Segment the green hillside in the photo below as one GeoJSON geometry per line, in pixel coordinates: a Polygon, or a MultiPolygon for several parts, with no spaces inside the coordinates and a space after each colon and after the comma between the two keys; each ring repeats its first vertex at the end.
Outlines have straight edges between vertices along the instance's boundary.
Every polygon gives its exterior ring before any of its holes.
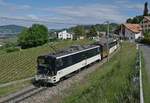
{"type": "Polygon", "coordinates": [[[0,36],[6,37],[10,37],[15,36],[19,33],[24,29],[26,28],[26,27],[15,25],[3,25],[5,26],[0,26],[0,36]]]}
{"type": "MultiPolygon", "coordinates": [[[[7,82],[24,78],[34,76],[36,72],[36,60],[37,56],[44,54],[48,54],[49,52],[53,52],[53,49],[48,45],[52,45],[50,44],[46,44],[46,45],[34,48],[24,50],[17,52],[9,53],[0,55],[0,83],[4,83],[7,82]]],[[[70,45],[79,44],[84,44],[92,42],[93,41],[86,40],[74,41],[68,40],[66,41],[62,41],[54,43],[52,44],[58,49],[70,46],[70,45]]]]}

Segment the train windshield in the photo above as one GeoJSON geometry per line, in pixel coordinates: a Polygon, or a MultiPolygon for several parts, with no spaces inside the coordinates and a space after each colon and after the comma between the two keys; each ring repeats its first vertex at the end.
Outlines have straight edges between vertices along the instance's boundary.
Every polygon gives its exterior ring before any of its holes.
{"type": "Polygon", "coordinates": [[[37,60],[38,64],[38,68],[36,69],[38,69],[37,73],[39,74],[50,75],[54,75],[55,73],[54,68],[53,70],[54,66],[53,60],[54,61],[52,58],[48,58],[43,56],[40,57],[39,56],[37,60]]]}
{"type": "Polygon", "coordinates": [[[38,58],[38,65],[42,67],[49,68],[49,63],[47,59],[43,58],[38,58]]]}

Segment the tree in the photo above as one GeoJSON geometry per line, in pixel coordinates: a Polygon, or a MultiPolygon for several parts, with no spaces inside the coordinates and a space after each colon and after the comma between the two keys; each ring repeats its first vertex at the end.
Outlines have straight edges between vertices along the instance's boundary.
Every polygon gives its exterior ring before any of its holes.
{"type": "Polygon", "coordinates": [[[46,27],[43,25],[37,24],[33,24],[32,27],[28,28],[29,29],[24,29],[20,34],[19,36],[18,43],[23,49],[37,46],[41,45],[47,42],[48,42],[48,31],[47,27],[46,27]]]}
{"type": "Polygon", "coordinates": [[[143,17],[144,16],[139,15],[141,16],[136,16],[132,18],[127,19],[127,21],[125,22],[130,23],[134,23],[138,24],[142,21],[143,17]]]}
{"type": "Polygon", "coordinates": [[[85,36],[85,30],[83,26],[81,25],[79,25],[75,27],[73,31],[74,31],[75,35],[75,39],[76,39],[80,36],[85,36]]]}
{"type": "Polygon", "coordinates": [[[145,39],[146,38],[150,38],[150,31],[146,31],[144,34],[145,39]]]}
{"type": "Polygon", "coordinates": [[[130,18],[128,18],[126,22],[128,23],[132,23],[132,19],[130,18]]]}
{"type": "Polygon", "coordinates": [[[145,2],[144,7],[144,11],[143,16],[148,16],[149,15],[148,12],[148,2],[145,2]]]}
{"type": "Polygon", "coordinates": [[[91,27],[88,34],[87,33],[87,37],[93,37],[97,36],[97,30],[95,26],[94,25],[92,26],[91,27]]]}

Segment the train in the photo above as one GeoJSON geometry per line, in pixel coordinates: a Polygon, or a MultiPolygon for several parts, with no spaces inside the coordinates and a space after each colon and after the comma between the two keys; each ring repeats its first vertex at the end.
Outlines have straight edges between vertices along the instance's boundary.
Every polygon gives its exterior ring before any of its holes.
{"type": "Polygon", "coordinates": [[[115,51],[119,46],[119,42],[117,39],[113,39],[108,42],[105,40],[98,41],[92,44],[88,45],[75,45],[63,50],[59,51],[55,53],[52,53],[45,55],[38,56],[37,61],[37,73],[35,76],[35,81],[40,81],[48,83],[54,84],[58,82],[63,78],[70,74],[75,72],[97,61],[100,61],[107,57],[107,56],[115,51]]]}

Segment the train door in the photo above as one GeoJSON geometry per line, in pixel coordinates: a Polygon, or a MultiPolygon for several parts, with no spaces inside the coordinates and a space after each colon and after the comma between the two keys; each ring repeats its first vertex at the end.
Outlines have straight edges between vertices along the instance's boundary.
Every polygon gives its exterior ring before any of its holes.
{"type": "Polygon", "coordinates": [[[82,54],[82,62],[83,64],[81,65],[86,66],[87,64],[87,58],[85,54],[85,52],[80,53],[82,54]]]}

